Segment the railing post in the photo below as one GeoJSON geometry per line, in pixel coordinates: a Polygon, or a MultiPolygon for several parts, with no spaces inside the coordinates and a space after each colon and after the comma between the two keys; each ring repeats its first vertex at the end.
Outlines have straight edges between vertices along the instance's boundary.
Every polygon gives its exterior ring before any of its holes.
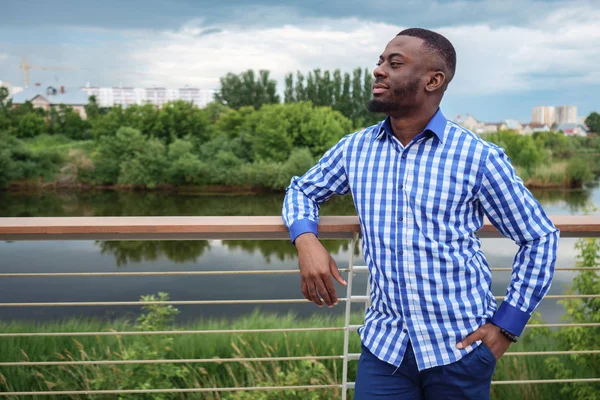
{"type": "Polygon", "coordinates": [[[349,261],[349,269],[347,281],[346,304],[344,328],[343,358],[342,395],[342,400],[346,400],[347,396],[348,382],[348,362],[349,360],[348,355],[350,327],[350,322],[352,298],[352,286],[354,270],[353,270],[355,246],[358,240],[358,235],[356,232],[351,241],[349,261]]]}

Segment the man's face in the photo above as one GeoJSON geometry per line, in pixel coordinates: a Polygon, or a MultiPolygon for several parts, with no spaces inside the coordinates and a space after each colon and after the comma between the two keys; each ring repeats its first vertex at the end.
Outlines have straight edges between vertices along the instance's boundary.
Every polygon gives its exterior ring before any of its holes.
{"type": "Polygon", "coordinates": [[[420,107],[424,100],[425,69],[425,61],[421,47],[424,40],[409,36],[397,36],[389,42],[381,56],[374,71],[375,81],[373,88],[373,97],[368,107],[370,111],[382,113],[393,116],[402,116],[409,115],[411,111],[420,107]]]}

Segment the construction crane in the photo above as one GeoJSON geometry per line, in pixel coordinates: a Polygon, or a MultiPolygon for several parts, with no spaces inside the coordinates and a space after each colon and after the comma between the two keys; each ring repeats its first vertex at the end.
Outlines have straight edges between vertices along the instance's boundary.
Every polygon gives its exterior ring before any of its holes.
{"type": "Polygon", "coordinates": [[[29,79],[29,70],[34,68],[38,69],[51,70],[67,70],[74,69],[73,67],[63,66],[46,66],[30,65],[28,62],[26,57],[24,56],[21,64],[19,68],[24,70],[25,87],[29,87],[30,80],[29,79]]]}

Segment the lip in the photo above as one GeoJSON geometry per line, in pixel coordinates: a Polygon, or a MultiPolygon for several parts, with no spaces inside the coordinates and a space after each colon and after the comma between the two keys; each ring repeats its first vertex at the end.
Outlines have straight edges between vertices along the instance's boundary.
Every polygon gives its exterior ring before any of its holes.
{"type": "Polygon", "coordinates": [[[373,84],[372,89],[372,93],[375,94],[381,94],[389,90],[389,87],[385,85],[380,83],[375,83],[377,84],[373,84]]]}

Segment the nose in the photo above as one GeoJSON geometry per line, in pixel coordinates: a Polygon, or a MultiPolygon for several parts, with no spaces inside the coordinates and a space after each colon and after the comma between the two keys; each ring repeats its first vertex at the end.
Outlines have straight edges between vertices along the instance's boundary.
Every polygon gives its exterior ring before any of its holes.
{"type": "Polygon", "coordinates": [[[383,63],[379,65],[373,70],[373,74],[376,79],[379,78],[385,78],[386,76],[385,70],[383,68],[383,63]]]}

